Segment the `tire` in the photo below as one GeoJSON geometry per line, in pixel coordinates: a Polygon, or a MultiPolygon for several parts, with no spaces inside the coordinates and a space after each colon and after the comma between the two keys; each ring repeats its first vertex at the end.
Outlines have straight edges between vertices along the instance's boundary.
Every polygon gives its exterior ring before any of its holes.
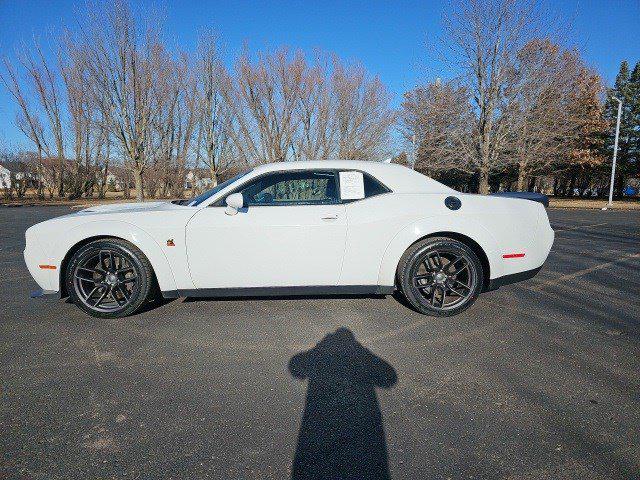
{"type": "Polygon", "coordinates": [[[73,254],[66,268],[65,280],[69,297],[79,308],[93,317],[102,318],[122,318],[133,314],[146,302],[152,299],[155,289],[155,279],[152,266],[144,254],[134,245],[124,240],[115,238],[106,238],[93,241],[84,245],[73,254]]]}
{"type": "Polygon", "coordinates": [[[481,263],[474,251],[464,243],[447,237],[432,237],[418,242],[410,247],[401,258],[398,268],[398,281],[401,292],[412,307],[420,313],[433,316],[453,316],[467,309],[474,303],[482,288],[484,274],[481,263]]]}

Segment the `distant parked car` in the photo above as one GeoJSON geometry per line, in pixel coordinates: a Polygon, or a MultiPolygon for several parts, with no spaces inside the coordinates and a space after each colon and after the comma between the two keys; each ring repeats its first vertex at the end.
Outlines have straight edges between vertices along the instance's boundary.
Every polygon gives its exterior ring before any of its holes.
{"type": "Polygon", "coordinates": [[[497,196],[513,198],[517,198],[529,200],[537,202],[542,204],[547,208],[549,204],[549,198],[545,195],[540,193],[534,192],[498,192],[491,195],[497,196]]]}
{"type": "Polygon", "coordinates": [[[460,313],[473,303],[481,291],[533,277],[546,260],[555,236],[542,204],[516,198],[462,194],[412,170],[396,164],[348,161],[320,161],[312,162],[287,162],[263,165],[243,173],[190,200],[97,206],[37,224],[26,231],[25,261],[33,277],[44,290],[68,297],[89,315],[107,318],[122,317],[136,312],[158,289],[165,298],[185,297],[348,294],[391,294],[398,289],[420,313],[444,316],[460,313]]]}

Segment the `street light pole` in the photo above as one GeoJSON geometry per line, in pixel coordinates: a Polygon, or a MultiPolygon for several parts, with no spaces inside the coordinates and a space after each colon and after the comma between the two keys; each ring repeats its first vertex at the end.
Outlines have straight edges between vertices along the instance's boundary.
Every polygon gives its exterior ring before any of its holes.
{"type": "Polygon", "coordinates": [[[619,133],[621,118],[622,107],[623,101],[615,97],[611,97],[618,102],[617,120],[615,137],[612,168],[609,193],[608,207],[612,206],[614,185],[615,173],[617,157],[618,145],[619,133]]]}

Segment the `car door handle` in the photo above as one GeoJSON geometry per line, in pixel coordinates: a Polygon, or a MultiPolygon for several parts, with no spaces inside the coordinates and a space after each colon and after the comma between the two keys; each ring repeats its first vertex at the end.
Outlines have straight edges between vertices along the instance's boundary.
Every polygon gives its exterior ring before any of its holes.
{"type": "Polygon", "coordinates": [[[338,219],[338,215],[336,214],[332,214],[334,215],[327,215],[320,218],[323,220],[334,220],[338,219]]]}

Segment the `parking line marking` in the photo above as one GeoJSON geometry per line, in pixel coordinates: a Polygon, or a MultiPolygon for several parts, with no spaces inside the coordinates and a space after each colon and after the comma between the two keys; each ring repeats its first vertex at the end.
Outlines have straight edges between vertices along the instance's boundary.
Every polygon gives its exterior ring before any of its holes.
{"type": "Polygon", "coordinates": [[[548,286],[553,286],[561,283],[567,280],[583,276],[592,272],[605,268],[614,264],[624,262],[630,259],[638,258],[640,257],[640,253],[634,253],[636,254],[631,254],[619,259],[603,263],[569,274],[563,275],[552,280],[548,280],[530,287],[528,288],[533,291],[539,291],[548,286]]]}
{"type": "Polygon", "coordinates": [[[607,225],[607,221],[602,223],[593,224],[587,225],[579,225],[571,227],[562,228],[554,229],[555,232],[560,232],[565,231],[574,230],[582,228],[591,228],[599,226],[607,225]]]}

